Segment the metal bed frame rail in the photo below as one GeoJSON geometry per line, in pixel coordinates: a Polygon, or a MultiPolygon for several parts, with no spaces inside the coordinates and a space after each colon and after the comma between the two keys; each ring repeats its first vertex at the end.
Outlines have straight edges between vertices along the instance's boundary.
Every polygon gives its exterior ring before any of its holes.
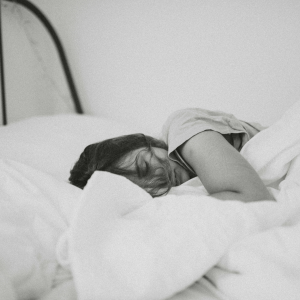
{"type": "MultiPolygon", "coordinates": [[[[28,0],[4,0],[6,1],[15,3],[23,6],[27,9],[31,11],[41,22],[45,27],[50,35],[55,45],[58,52],[59,56],[65,75],[67,82],[74,104],[75,110],[78,114],[84,114],[82,107],[73,78],[71,72],[67,58],[63,47],[61,42],[54,28],[44,13],[28,0]]],[[[2,1],[0,0],[0,56],[1,88],[2,117],[3,125],[7,125],[7,113],[5,91],[4,63],[3,43],[2,36],[1,11],[1,7],[2,1]]]]}

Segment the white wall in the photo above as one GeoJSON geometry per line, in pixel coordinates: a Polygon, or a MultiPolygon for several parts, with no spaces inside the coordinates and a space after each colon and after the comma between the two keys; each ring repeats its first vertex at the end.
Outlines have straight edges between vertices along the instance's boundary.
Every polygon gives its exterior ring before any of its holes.
{"type": "MultiPolygon", "coordinates": [[[[231,112],[241,119],[260,122],[265,125],[273,123],[287,107],[300,98],[300,2],[295,0],[254,0],[250,1],[238,0],[153,0],[149,1],[133,0],[37,0],[33,2],[43,9],[58,29],[66,47],[79,91],[86,111],[94,115],[111,116],[134,125],[140,131],[159,128],[164,120],[171,111],[188,106],[194,106],[231,112]]],[[[44,38],[39,32],[35,34],[40,42],[44,38]]],[[[51,71],[56,74],[59,67],[51,67],[51,71]]],[[[38,93],[33,96],[37,98],[42,96],[38,93]]],[[[45,50],[53,61],[52,56],[45,50]]]]}

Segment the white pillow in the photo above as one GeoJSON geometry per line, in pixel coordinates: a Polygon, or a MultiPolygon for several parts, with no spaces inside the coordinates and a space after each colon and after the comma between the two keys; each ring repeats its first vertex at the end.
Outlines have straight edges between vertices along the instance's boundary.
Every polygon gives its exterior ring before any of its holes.
{"type": "Polygon", "coordinates": [[[125,125],[112,120],[84,115],[57,115],[55,116],[48,116],[36,117],[10,124],[7,126],[0,127],[0,158],[6,158],[21,162],[35,168],[53,175],[58,178],[67,181],[69,177],[69,172],[81,153],[88,144],[100,141],[111,137],[125,134],[134,133],[133,129],[125,125]]]}

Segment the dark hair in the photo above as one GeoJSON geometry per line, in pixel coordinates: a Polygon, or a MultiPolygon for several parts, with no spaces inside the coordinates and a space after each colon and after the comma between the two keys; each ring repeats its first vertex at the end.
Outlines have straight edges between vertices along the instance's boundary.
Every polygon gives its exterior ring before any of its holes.
{"type": "Polygon", "coordinates": [[[90,145],[85,148],[79,159],[75,164],[73,168],[70,172],[69,180],[71,184],[83,189],[92,175],[96,171],[107,171],[115,174],[124,176],[144,189],[153,197],[157,197],[166,194],[172,186],[172,174],[169,163],[155,156],[152,147],[161,148],[167,150],[167,145],[162,141],[143,134],[131,134],[109,139],[96,143],[90,145]],[[156,168],[152,168],[146,161],[142,166],[138,163],[139,157],[142,151],[149,151],[152,159],[153,155],[160,162],[160,166],[156,168]],[[123,159],[133,151],[141,148],[134,161],[131,165],[135,163],[135,168],[129,168],[129,166],[124,166],[123,159]]]}

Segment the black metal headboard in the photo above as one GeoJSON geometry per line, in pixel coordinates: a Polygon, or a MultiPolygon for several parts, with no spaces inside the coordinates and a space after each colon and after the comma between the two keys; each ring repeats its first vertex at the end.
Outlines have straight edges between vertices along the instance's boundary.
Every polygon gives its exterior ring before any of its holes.
{"type": "MultiPolygon", "coordinates": [[[[60,59],[71,94],[76,112],[79,114],[83,114],[83,110],[70,69],[64,49],[60,40],[55,30],[45,15],[37,7],[27,0],[4,0],[6,1],[15,3],[23,6],[32,12],[41,22],[45,27],[50,35],[55,45],[59,55],[60,59]]],[[[5,88],[4,65],[3,45],[2,36],[1,13],[1,0],[0,1],[0,57],[1,79],[1,89],[2,109],[2,113],[3,125],[7,125],[7,115],[6,107],[5,88]]]]}

